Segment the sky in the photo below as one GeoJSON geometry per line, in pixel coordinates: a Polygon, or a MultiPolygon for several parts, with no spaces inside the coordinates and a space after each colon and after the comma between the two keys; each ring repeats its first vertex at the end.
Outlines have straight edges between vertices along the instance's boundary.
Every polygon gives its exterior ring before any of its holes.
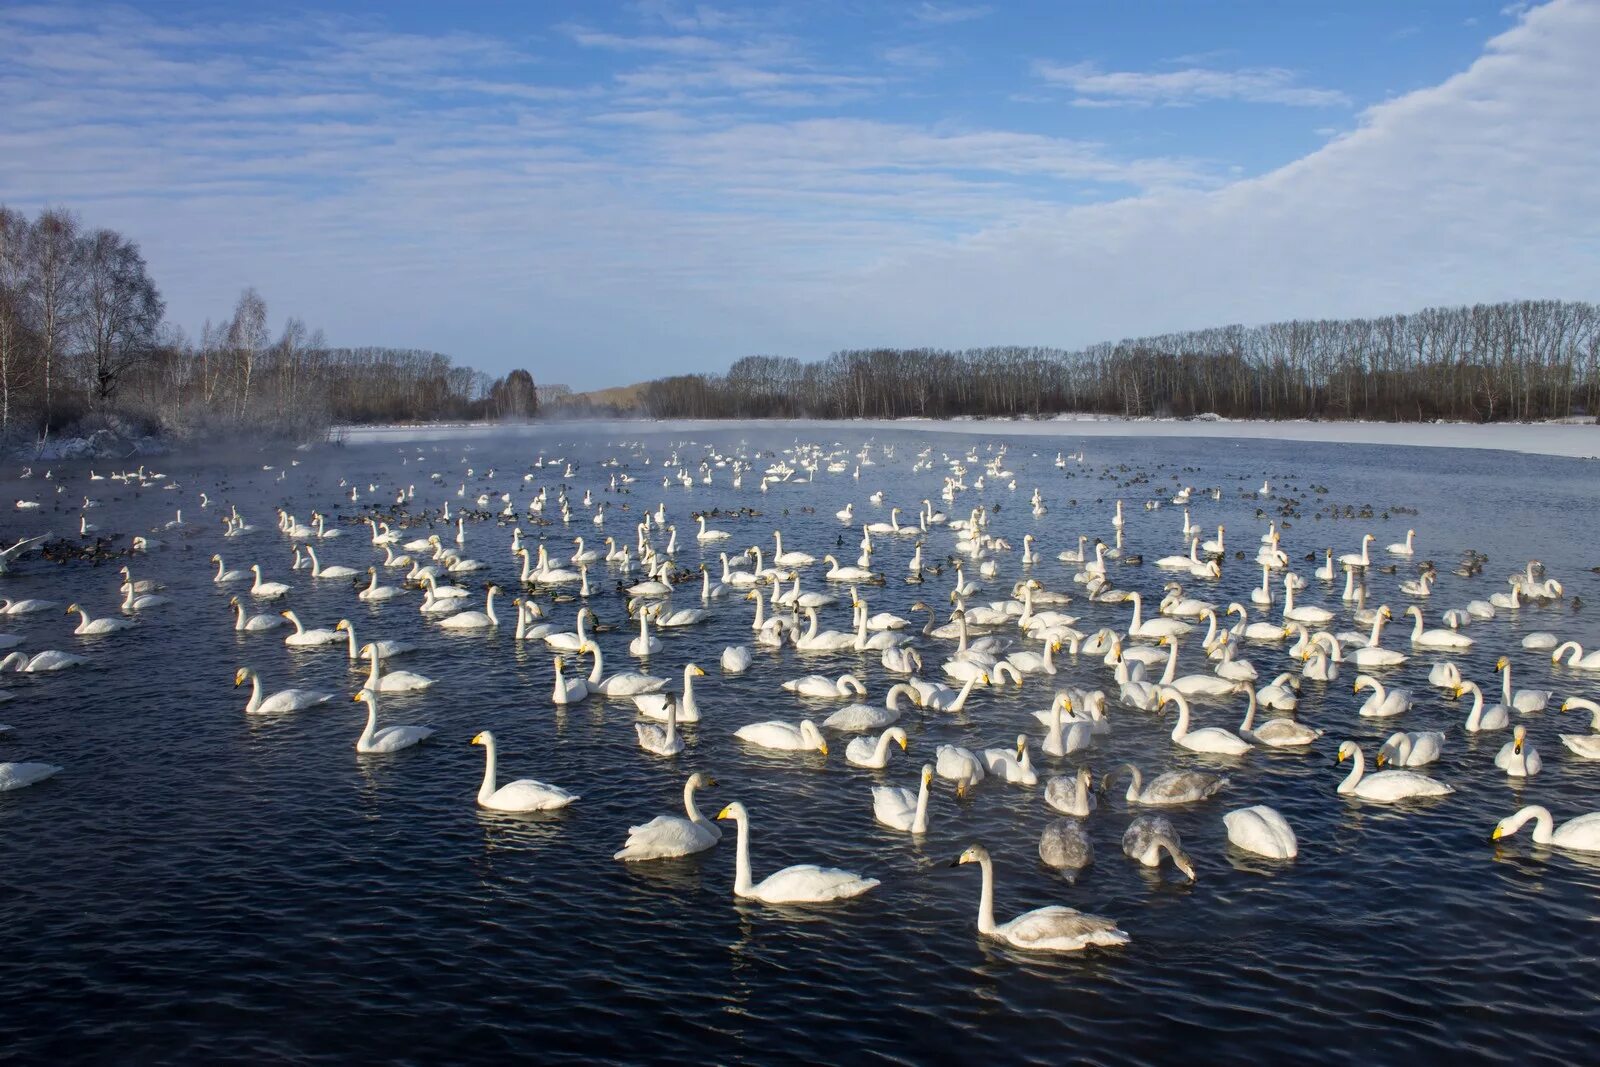
{"type": "Polygon", "coordinates": [[[176,321],[192,335],[228,314],[244,286],[259,289],[277,326],[291,314],[322,330],[331,344],[429,348],[494,374],[525,366],[538,381],[588,389],[688,371],[719,371],[746,354],[822,358],[839,348],[1079,344],[1225,323],[1384,314],[1435,305],[1522,298],[1595,299],[1600,278],[1600,0],[1501,2],[993,2],[819,0],[739,6],[685,4],[348,2],[319,6],[159,2],[116,6],[0,2],[0,203],[26,210],[62,206],[138,241],[176,321]]]}

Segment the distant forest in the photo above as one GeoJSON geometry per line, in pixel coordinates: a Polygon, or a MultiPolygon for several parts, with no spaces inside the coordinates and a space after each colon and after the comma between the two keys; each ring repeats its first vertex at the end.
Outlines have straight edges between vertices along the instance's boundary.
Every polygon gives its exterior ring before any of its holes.
{"type": "Polygon", "coordinates": [[[493,380],[438,353],[408,349],[328,347],[320,333],[291,316],[277,335],[269,331],[267,303],[254,289],[245,289],[230,312],[204,324],[197,339],[165,320],[165,305],[136,243],[112,230],[87,228],[71,213],[50,209],[31,219],[0,204],[0,435],[12,440],[101,428],[182,436],[240,428],[305,436],[338,422],[383,422],[530,417],[538,411],[538,389],[526,369],[493,380]]]}
{"type": "Polygon", "coordinates": [[[1076,351],[1047,348],[997,347],[959,351],[883,349],[838,352],[818,363],[758,355],[740,360],[724,375],[680,375],[647,382],[635,389],[634,404],[654,417],[726,418],[798,417],[845,418],[1045,416],[1065,412],[1181,417],[1204,413],[1243,418],[1305,418],[1413,421],[1440,419],[1476,421],[1529,420],[1600,414],[1600,307],[1584,302],[1520,301],[1365,319],[1280,322],[1262,326],[1231,326],[1100,344],[1076,351]]]}

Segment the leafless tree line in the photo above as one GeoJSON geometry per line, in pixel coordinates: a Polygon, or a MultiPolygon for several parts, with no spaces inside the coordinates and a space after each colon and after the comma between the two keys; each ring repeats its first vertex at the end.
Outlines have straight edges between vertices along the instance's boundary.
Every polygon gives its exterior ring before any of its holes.
{"type": "Polygon", "coordinates": [[[32,220],[0,204],[0,434],[14,436],[73,426],[89,415],[138,422],[143,429],[183,434],[245,426],[308,434],[333,422],[381,422],[479,418],[527,418],[538,411],[538,390],[527,370],[516,370],[495,381],[436,352],[402,349],[329,347],[320,332],[291,316],[276,335],[270,328],[266,301],[253,289],[244,289],[230,315],[204,325],[195,341],[163,321],[164,305],[136,244],[110,229],[87,230],[71,213],[48,209],[32,220]]]}
{"type": "Polygon", "coordinates": [[[682,375],[649,382],[639,392],[640,407],[656,417],[775,417],[1038,416],[1071,411],[1137,416],[1212,413],[1228,417],[1418,420],[1526,420],[1600,413],[1600,308],[1585,302],[1524,301],[1427,310],[1375,319],[1292,321],[1254,327],[1232,326],[1099,344],[1076,352],[1049,348],[998,347],[960,351],[882,349],[838,352],[818,363],[763,355],[741,359],[724,375],[682,375]]]}

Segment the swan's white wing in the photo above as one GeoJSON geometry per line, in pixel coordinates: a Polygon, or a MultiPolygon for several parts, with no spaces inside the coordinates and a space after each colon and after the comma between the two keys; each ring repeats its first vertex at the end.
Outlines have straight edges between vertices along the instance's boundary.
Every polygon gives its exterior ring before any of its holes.
{"type": "Polygon", "coordinates": [[[644,860],[689,855],[712,847],[719,840],[708,828],[702,827],[681,816],[661,815],[644,824],[630,828],[628,840],[614,858],[626,861],[644,860]]]}
{"type": "Polygon", "coordinates": [[[1025,913],[999,927],[997,931],[1006,940],[1019,947],[1050,951],[1075,951],[1094,945],[1112,946],[1126,944],[1130,939],[1111,919],[1080,912],[1070,907],[1049,906],[1025,913]]]}
{"type": "Polygon", "coordinates": [[[908,828],[913,820],[918,799],[918,794],[906,788],[874,786],[872,790],[875,818],[880,822],[898,829],[908,828]]]}
{"type": "Polygon", "coordinates": [[[876,879],[868,878],[846,871],[806,864],[793,866],[778,871],[754,887],[752,894],[763,900],[774,903],[822,902],[853,897],[864,893],[881,883],[876,879]]]}
{"type": "Polygon", "coordinates": [[[13,762],[0,764],[0,792],[23,788],[52,776],[61,770],[60,766],[39,762],[13,762]]]}
{"type": "Polygon", "coordinates": [[[499,810],[520,811],[553,810],[565,806],[580,798],[559,787],[529,779],[520,779],[502,786],[493,793],[485,806],[499,810]]]}

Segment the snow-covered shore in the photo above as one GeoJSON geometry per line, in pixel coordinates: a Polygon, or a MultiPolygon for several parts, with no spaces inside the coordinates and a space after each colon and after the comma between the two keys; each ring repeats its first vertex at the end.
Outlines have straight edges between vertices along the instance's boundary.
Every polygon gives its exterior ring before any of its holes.
{"type": "Polygon", "coordinates": [[[812,434],[832,428],[858,430],[911,430],[963,434],[1001,434],[1059,439],[1065,448],[1072,440],[1097,437],[1227,438],[1350,444],[1484,449],[1589,459],[1600,458],[1600,427],[1588,421],[1495,424],[1231,420],[1218,418],[1176,419],[1133,419],[1088,415],[1063,415],[1041,420],[924,419],[819,421],[811,420],[763,420],[755,423],[726,420],[606,420],[532,423],[516,425],[473,423],[339,427],[330,436],[354,444],[399,440],[438,440],[498,433],[548,434],[581,427],[623,434],[660,431],[695,432],[750,426],[812,434]]]}

